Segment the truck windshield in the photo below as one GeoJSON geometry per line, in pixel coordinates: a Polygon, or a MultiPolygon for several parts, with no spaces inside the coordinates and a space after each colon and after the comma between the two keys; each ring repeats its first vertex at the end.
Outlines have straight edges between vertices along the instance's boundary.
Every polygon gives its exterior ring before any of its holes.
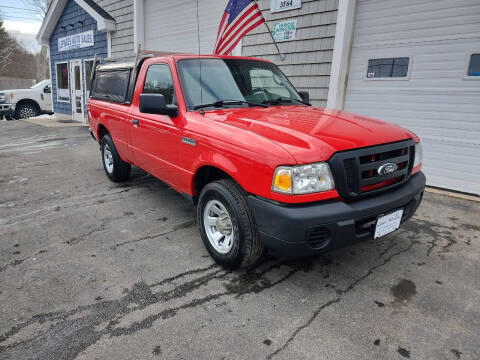
{"type": "Polygon", "coordinates": [[[177,62],[182,86],[189,110],[207,107],[243,107],[256,104],[279,105],[297,105],[302,104],[301,98],[295,89],[278,67],[271,63],[261,61],[242,59],[230,59],[207,58],[203,59],[184,59],[177,62]]]}

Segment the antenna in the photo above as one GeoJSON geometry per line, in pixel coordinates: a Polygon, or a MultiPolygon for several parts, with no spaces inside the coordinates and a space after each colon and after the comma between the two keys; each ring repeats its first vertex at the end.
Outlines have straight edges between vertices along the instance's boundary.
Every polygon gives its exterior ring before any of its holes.
{"type": "Polygon", "coordinates": [[[196,0],[196,7],[197,27],[197,31],[198,51],[199,63],[199,67],[200,75],[199,73],[200,87],[200,104],[203,104],[203,97],[202,68],[202,60],[200,56],[201,54],[200,30],[199,11],[199,0],[196,0]]]}

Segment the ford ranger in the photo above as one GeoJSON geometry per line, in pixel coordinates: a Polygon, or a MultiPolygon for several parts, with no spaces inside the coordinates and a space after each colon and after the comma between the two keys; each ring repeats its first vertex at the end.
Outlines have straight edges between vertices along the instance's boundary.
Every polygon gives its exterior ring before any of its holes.
{"type": "Polygon", "coordinates": [[[252,265],[267,251],[279,257],[297,257],[312,256],[357,242],[380,237],[392,232],[413,215],[421,202],[426,180],[422,171],[422,149],[419,138],[413,133],[396,125],[356,114],[310,106],[308,92],[298,92],[276,65],[264,60],[242,57],[159,54],[139,56],[135,63],[106,63],[96,66],[88,108],[88,118],[92,135],[100,144],[102,162],[107,176],[113,181],[127,181],[132,165],[139,167],[168,184],[195,204],[201,236],[207,250],[217,263],[229,268],[252,265]]]}
{"type": "Polygon", "coordinates": [[[4,116],[8,119],[24,119],[40,115],[42,113],[52,113],[52,107],[51,84],[50,80],[43,80],[28,89],[0,90],[0,117],[4,116]]]}

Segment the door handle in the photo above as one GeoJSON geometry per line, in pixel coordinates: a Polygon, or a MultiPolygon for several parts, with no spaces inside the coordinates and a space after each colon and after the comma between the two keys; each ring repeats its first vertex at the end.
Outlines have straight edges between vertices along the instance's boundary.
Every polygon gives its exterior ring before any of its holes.
{"type": "Polygon", "coordinates": [[[135,127],[137,127],[139,124],[139,120],[135,119],[132,119],[132,122],[135,127]]]}

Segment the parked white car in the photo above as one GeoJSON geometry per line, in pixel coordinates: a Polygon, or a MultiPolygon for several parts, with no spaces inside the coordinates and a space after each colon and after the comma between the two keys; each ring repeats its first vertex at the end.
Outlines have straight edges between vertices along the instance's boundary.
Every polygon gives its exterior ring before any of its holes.
{"type": "Polygon", "coordinates": [[[0,90],[0,118],[3,114],[7,119],[24,119],[40,115],[42,113],[52,113],[52,96],[51,81],[48,79],[39,82],[28,89],[0,90]]]}

